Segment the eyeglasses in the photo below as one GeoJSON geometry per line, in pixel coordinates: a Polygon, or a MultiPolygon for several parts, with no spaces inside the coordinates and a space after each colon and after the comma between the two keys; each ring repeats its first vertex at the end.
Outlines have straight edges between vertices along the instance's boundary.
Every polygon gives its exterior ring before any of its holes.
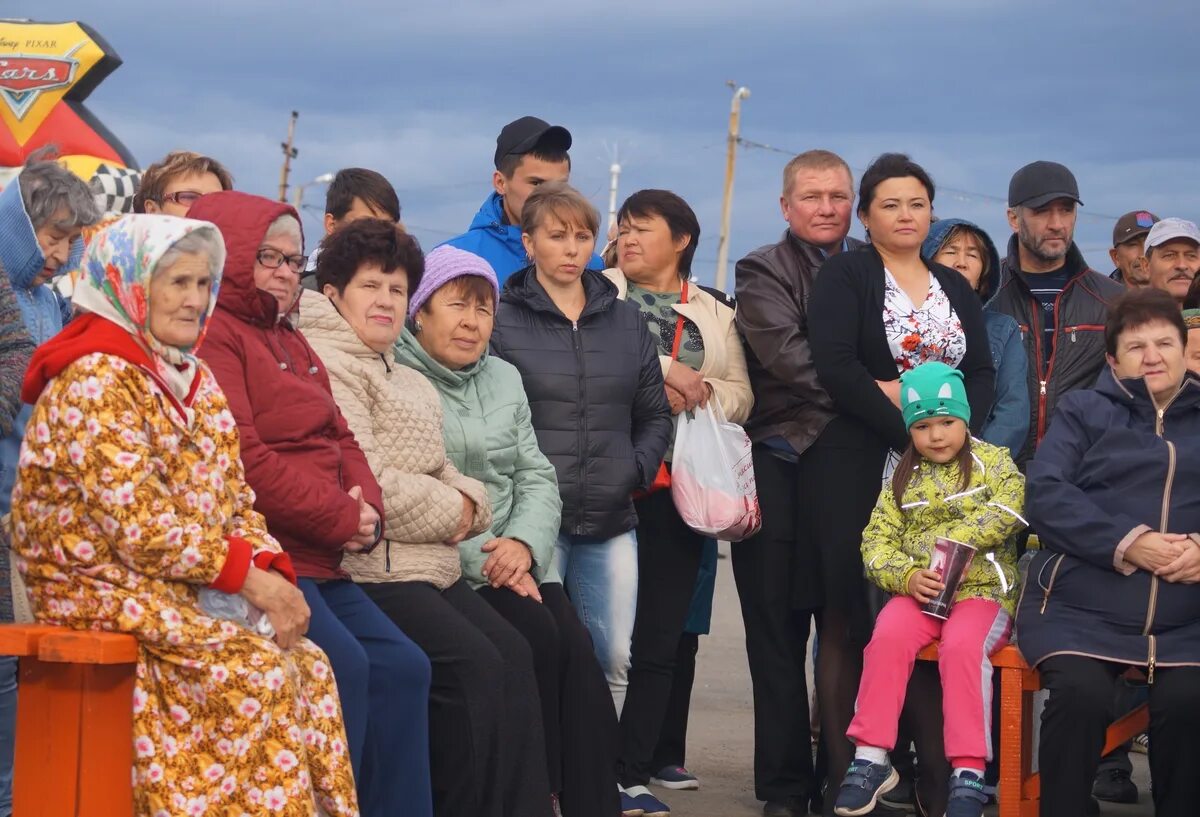
{"type": "Polygon", "coordinates": [[[191,190],[183,190],[172,193],[162,195],[162,203],[172,202],[181,206],[189,207],[205,194],[191,190]]]}
{"type": "Polygon", "coordinates": [[[294,255],[288,256],[276,250],[269,248],[262,248],[256,254],[256,260],[264,267],[270,269],[277,269],[286,263],[293,272],[300,273],[304,271],[308,259],[307,255],[294,255]]]}

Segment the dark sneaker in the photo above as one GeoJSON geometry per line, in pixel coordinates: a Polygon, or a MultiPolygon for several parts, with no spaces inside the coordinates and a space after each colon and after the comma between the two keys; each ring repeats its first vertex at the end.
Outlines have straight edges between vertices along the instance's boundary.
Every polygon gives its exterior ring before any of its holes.
{"type": "Polygon", "coordinates": [[[893,810],[910,813],[916,810],[913,780],[905,774],[901,774],[899,782],[892,790],[879,796],[879,803],[893,810]]]}
{"type": "Polygon", "coordinates": [[[1132,781],[1130,772],[1120,769],[1103,769],[1096,775],[1092,795],[1099,800],[1108,802],[1128,804],[1137,803],[1139,794],[1136,784],[1132,781]]]}
{"type": "Polygon", "coordinates": [[[641,815],[641,817],[670,817],[670,808],[655,796],[644,786],[635,786],[623,790],[622,801],[623,815],[641,815]],[[625,810],[626,797],[631,798],[632,810],[625,810]]]}
{"type": "Polygon", "coordinates": [[[945,817],[981,817],[988,800],[983,778],[971,772],[962,772],[951,776],[949,786],[949,795],[945,817]]]}
{"type": "Polygon", "coordinates": [[[655,775],[650,778],[650,783],[664,788],[676,790],[698,790],[700,786],[699,780],[683,766],[668,766],[659,770],[655,775]]]}
{"type": "Polygon", "coordinates": [[[622,812],[622,817],[643,817],[644,813],[644,809],[637,805],[634,797],[622,788],[619,793],[622,812]]]}
{"type": "Polygon", "coordinates": [[[861,817],[868,814],[875,809],[880,796],[892,790],[900,781],[899,775],[890,764],[873,764],[866,760],[856,759],[852,762],[839,790],[835,805],[834,812],[841,817],[861,817]]]}
{"type": "Polygon", "coordinates": [[[777,801],[767,801],[764,805],[762,813],[764,817],[804,817],[808,812],[801,797],[792,797],[785,800],[777,801]]]}

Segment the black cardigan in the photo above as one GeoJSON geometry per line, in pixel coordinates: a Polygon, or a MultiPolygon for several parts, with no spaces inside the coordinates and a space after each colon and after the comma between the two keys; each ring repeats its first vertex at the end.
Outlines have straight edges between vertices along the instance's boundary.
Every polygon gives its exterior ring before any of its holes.
{"type": "MultiPolygon", "coordinates": [[[[819,271],[808,308],[809,335],[813,359],[820,380],[841,413],[861,422],[891,448],[901,452],[907,448],[910,439],[899,409],[887,398],[876,382],[898,380],[899,373],[885,334],[882,317],[885,288],[883,260],[871,245],[840,253],[827,260],[819,271]]],[[[972,416],[971,429],[975,433],[986,419],[994,398],[995,374],[980,300],[960,274],[950,268],[929,262],[928,267],[946,293],[967,337],[967,350],[958,367],[963,373],[972,416]]]]}

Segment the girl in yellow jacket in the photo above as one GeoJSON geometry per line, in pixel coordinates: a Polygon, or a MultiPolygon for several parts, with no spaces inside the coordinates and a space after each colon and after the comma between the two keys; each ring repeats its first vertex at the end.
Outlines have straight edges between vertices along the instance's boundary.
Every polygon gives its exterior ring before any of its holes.
{"type": "Polygon", "coordinates": [[[901,409],[912,440],[889,486],[885,485],[862,538],[863,559],[868,578],[894,595],[880,614],[866,652],[854,718],[846,735],[857,748],[836,800],[835,813],[847,817],[870,814],[881,796],[900,781],[887,756],[894,747],[905,691],[919,650],[940,638],[939,667],[942,680],[946,754],[953,770],[946,817],[980,817],[985,805],[983,770],[991,755],[990,728],[991,656],[1009,641],[1018,572],[1012,536],[1022,528],[1024,482],[1006,450],[969,437],[970,410],[961,372],[942,363],[931,361],[901,376],[901,409]],[[965,543],[977,549],[971,564],[962,577],[947,618],[927,614],[925,606],[945,589],[939,572],[929,568],[938,537],[965,543]]]}

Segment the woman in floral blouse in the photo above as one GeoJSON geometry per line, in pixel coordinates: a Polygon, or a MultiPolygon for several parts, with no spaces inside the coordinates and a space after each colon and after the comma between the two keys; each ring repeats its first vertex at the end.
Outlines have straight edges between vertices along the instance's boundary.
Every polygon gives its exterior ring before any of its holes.
{"type": "Polygon", "coordinates": [[[358,815],[356,796],[336,687],[325,654],[303,637],[310,614],[289,562],[257,513],[242,470],[236,426],[224,396],[206,365],[193,356],[213,308],[225,253],[220,233],[210,223],[157,215],[131,215],[99,232],[90,245],[73,302],[84,314],[36,353],[24,383],[23,400],[35,406],[24,440],[13,500],[13,545],[40,623],[131,633],[140,643],[134,699],[134,799],[138,817],[186,814],[358,815]]]}
{"type": "MultiPolygon", "coordinates": [[[[832,257],[820,268],[808,308],[811,349],[818,376],[838,412],[800,461],[803,505],[799,515],[821,556],[819,570],[807,565],[798,580],[810,582],[806,605],[822,611],[816,679],[831,779],[840,780],[851,760],[851,744],[843,738],[854,711],[854,696],[862,666],[862,649],[870,635],[872,623],[860,548],[863,532],[885,477],[909,442],[900,409],[899,375],[925,362],[938,361],[963,372],[974,432],[986,418],[993,400],[995,378],[981,304],[965,279],[949,267],[925,262],[920,251],[931,222],[935,186],[925,170],[902,154],[883,154],[868,168],[860,183],[858,215],[872,243],[832,257]]],[[[933,752],[921,782],[942,787],[949,774],[939,753],[933,752]]],[[[943,811],[945,789],[921,792],[931,814],[943,811]]],[[[939,728],[940,715],[934,706],[930,719],[916,718],[939,728]]],[[[929,695],[909,695],[913,704],[925,701],[929,695]]]]}

